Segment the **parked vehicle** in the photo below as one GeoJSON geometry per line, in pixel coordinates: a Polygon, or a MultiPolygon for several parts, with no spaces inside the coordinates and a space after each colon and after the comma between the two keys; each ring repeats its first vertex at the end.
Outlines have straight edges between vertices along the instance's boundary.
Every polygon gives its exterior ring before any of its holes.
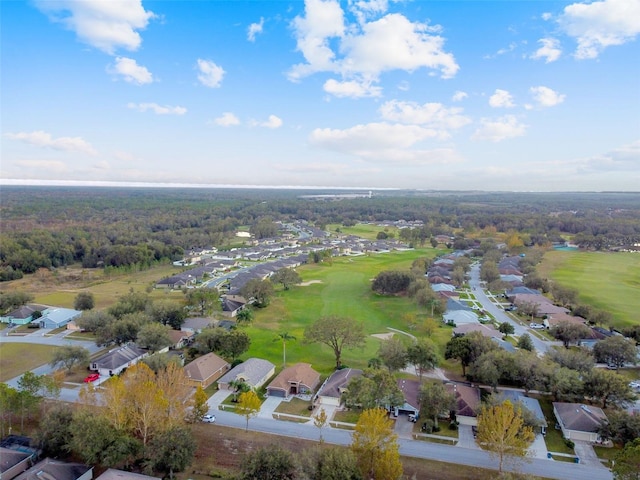
{"type": "Polygon", "coordinates": [[[408,416],[408,420],[413,423],[416,423],[418,418],[419,417],[415,414],[409,414],[408,416]]]}
{"type": "Polygon", "coordinates": [[[99,373],[93,373],[89,375],[84,379],[85,384],[86,383],[90,383],[95,381],[99,379],[100,377],[99,373]]]}
{"type": "Polygon", "coordinates": [[[215,423],[215,415],[212,415],[208,414],[203,416],[202,421],[205,423],[215,423]]]}
{"type": "Polygon", "coordinates": [[[535,329],[543,329],[545,328],[544,325],[536,323],[531,323],[530,326],[530,328],[535,329]]]}

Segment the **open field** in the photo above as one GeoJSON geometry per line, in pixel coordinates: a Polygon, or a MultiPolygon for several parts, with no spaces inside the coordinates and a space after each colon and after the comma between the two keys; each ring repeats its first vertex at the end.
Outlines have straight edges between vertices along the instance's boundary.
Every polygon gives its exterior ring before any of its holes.
{"type": "MultiPolygon", "coordinates": [[[[300,457],[305,450],[318,446],[317,442],[285,437],[281,437],[252,431],[246,432],[240,429],[236,429],[207,424],[196,424],[193,429],[194,438],[199,446],[194,463],[184,471],[175,477],[179,480],[205,480],[213,478],[234,478],[233,474],[237,472],[245,454],[263,447],[270,447],[275,444],[293,453],[295,457],[300,457]]],[[[419,480],[488,480],[496,478],[497,472],[477,468],[420,459],[401,457],[405,478],[419,480]]]]}
{"type": "MultiPolygon", "coordinates": [[[[297,338],[286,343],[286,360],[288,365],[298,362],[309,362],[324,375],[333,371],[335,364],[333,352],[326,346],[318,344],[304,345],[302,341],[305,327],[321,316],[330,315],[347,316],[364,323],[366,334],[389,333],[388,327],[409,331],[425,316],[410,299],[403,297],[380,297],[370,289],[371,280],[381,271],[389,269],[408,269],[415,258],[434,256],[437,250],[427,249],[368,256],[335,258],[332,265],[324,264],[307,265],[297,269],[304,282],[317,281],[304,286],[297,286],[288,291],[281,291],[267,308],[255,311],[254,321],[246,328],[252,340],[251,348],[242,358],[255,356],[271,360],[276,366],[281,366],[283,361],[282,341],[276,339],[277,333],[285,331],[297,338]]],[[[363,350],[343,350],[343,363],[351,367],[360,368],[366,367],[368,360],[375,356],[380,342],[378,338],[369,336],[363,350]]],[[[451,333],[448,328],[437,329],[436,334],[448,339],[451,333]]],[[[419,331],[419,325],[414,328],[419,331]]]]}
{"type": "Polygon", "coordinates": [[[17,343],[4,343],[0,345],[0,381],[6,381],[24,373],[25,371],[33,369],[49,362],[56,347],[44,345],[17,343]]]}
{"type": "Polygon", "coordinates": [[[614,318],[614,326],[621,327],[639,323],[637,313],[640,309],[640,297],[638,293],[640,289],[640,254],[568,251],[550,251],[545,254],[543,261],[537,268],[541,276],[549,278],[565,286],[575,289],[579,292],[579,300],[596,308],[610,311],[614,318]]]}

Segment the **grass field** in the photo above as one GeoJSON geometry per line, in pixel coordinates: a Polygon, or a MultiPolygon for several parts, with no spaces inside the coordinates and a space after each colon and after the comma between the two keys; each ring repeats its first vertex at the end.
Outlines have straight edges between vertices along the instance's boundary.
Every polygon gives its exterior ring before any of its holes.
{"type": "Polygon", "coordinates": [[[545,254],[543,261],[537,268],[540,275],[551,279],[562,285],[576,289],[579,293],[580,302],[608,311],[614,316],[614,326],[621,327],[639,323],[637,313],[640,309],[640,255],[631,253],[584,252],[576,251],[550,251],[545,254]]]}
{"type": "Polygon", "coordinates": [[[49,362],[56,347],[35,344],[13,343],[4,343],[0,345],[0,381],[4,382],[19,375],[28,370],[33,369],[49,362]]]}
{"type": "MultiPolygon", "coordinates": [[[[318,344],[306,345],[302,342],[305,327],[321,316],[330,315],[347,316],[364,323],[366,333],[370,335],[376,333],[388,333],[390,327],[408,331],[411,327],[410,322],[417,322],[425,316],[410,299],[403,297],[380,297],[370,290],[371,280],[381,271],[389,269],[408,269],[415,258],[435,255],[436,250],[427,249],[357,257],[340,257],[333,260],[333,265],[317,264],[304,266],[297,269],[307,286],[297,286],[288,291],[279,291],[276,297],[266,309],[256,310],[254,321],[246,328],[252,340],[251,349],[242,357],[246,358],[254,356],[267,359],[278,366],[282,366],[283,356],[282,342],[275,336],[280,332],[287,332],[297,338],[286,343],[286,357],[288,365],[298,362],[312,363],[315,369],[326,375],[332,372],[335,366],[334,353],[326,346],[318,344]]],[[[380,342],[377,338],[369,336],[363,349],[343,351],[343,364],[357,368],[366,367],[368,360],[375,356],[380,342]]],[[[436,330],[436,334],[448,339],[451,330],[445,328],[436,330]]]]}
{"type": "Polygon", "coordinates": [[[339,224],[329,224],[327,227],[327,231],[334,233],[339,229],[339,234],[349,235],[353,235],[370,240],[375,240],[379,232],[384,232],[388,234],[392,234],[397,239],[399,235],[399,229],[392,227],[381,227],[374,224],[357,224],[351,227],[347,227],[339,224]]]}

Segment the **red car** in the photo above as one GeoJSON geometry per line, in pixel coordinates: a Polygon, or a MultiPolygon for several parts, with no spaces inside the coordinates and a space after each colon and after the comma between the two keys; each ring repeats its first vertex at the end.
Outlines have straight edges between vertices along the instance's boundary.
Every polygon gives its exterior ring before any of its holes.
{"type": "Polygon", "coordinates": [[[99,373],[93,373],[89,375],[84,379],[85,384],[86,383],[88,383],[93,382],[99,379],[100,377],[99,373]]]}

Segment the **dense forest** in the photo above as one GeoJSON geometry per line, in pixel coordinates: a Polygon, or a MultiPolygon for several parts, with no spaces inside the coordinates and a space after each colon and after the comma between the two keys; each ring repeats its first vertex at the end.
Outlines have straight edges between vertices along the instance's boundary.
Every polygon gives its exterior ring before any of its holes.
{"type": "Polygon", "coordinates": [[[14,279],[38,269],[80,264],[86,268],[136,266],[142,269],[155,263],[179,259],[187,249],[215,246],[219,248],[229,245],[239,227],[254,228],[267,221],[305,220],[321,228],[329,224],[352,225],[359,222],[394,220],[421,221],[423,226],[419,235],[421,240],[440,234],[456,235],[460,238],[479,230],[490,229],[496,232],[516,231],[525,235],[531,245],[561,241],[568,234],[581,247],[598,250],[629,248],[640,243],[640,193],[495,193],[473,192],[377,191],[371,197],[343,198],[340,191],[219,189],[109,188],[83,187],[3,187],[0,193],[0,281],[14,279]]]}

